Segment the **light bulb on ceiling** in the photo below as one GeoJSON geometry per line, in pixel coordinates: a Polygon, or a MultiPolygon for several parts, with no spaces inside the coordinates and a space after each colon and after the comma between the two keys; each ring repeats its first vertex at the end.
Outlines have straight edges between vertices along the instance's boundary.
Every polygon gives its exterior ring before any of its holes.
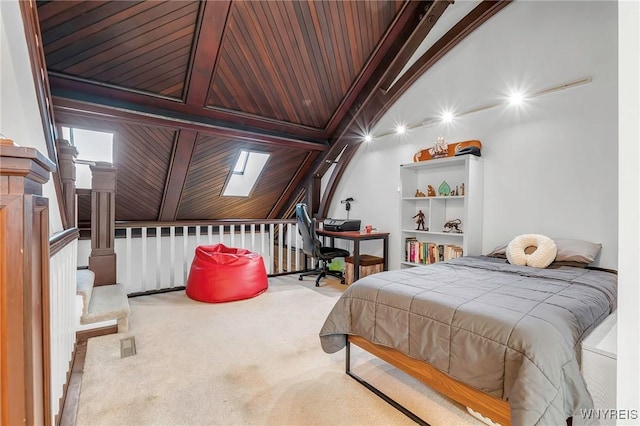
{"type": "Polygon", "coordinates": [[[453,113],[449,111],[445,111],[442,115],[441,118],[443,123],[450,123],[452,122],[454,117],[453,113]]]}
{"type": "Polygon", "coordinates": [[[363,141],[369,143],[373,141],[373,136],[369,134],[366,134],[363,139],[365,140],[363,141]]]}
{"type": "Polygon", "coordinates": [[[525,98],[525,96],[522,92],[514,91],[509,96],[508,100],[509,104],[513,106],[517,106],[522,104],[525,98]]]}
{"type": "Polygon", "coordinates": [[[395,130],[398,135],[401,135],[405,133],[406,131],[406,126],[402,124],[398,124],[400,125],[397,125],[395,130]]]}

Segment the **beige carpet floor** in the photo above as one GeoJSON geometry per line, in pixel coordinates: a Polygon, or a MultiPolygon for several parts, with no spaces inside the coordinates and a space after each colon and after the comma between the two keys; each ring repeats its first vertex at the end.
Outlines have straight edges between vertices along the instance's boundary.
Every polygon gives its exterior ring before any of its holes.
{"type": "MultiPolygon", "coordinates": [[[[221,304],[207,304],[190,300],[183,291],[129,299],[132,312],[128,333],[91,338],[88,343],[77,421],[81,425],[410,425],[411,421],[344,373],[344,350],[332,355],[323,352],[320,346],[318,333],[329,311],[344,288],[334,280],[325,280],[322,287],[314,288],[311,279],[301,282],[292,276],[270,279],[269,291],[253,299],[221,304]],[[120,358],[120,339],[134,335],[137,347],[137,355],[120,358]]],[[[460,406],[442,397],[403,373],[353,347],[352,352],[353,371],[393,397],[433,425],[482,425],[460,406]]]]}

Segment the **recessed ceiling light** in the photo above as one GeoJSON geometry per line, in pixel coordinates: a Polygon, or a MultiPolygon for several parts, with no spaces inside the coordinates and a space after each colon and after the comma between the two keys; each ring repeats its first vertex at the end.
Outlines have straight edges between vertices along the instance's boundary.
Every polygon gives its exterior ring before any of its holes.
{"type": "Polygon", "coordinates": [[[444,123],[451,123],[453,120],[454,116],[452,112],[447,111],[442,114],[441,118],[444,123]]]}
{"type": "Polygon", "coordinates": [[[372,142],[373,140],[373,139],[372,135],[368,134],[367,133],[364,137],[364,141],[368,143],[372,142]]]}
{"type": "Polygon", "coordinates": [[[525,98],[524,94],[520,92],[512,92],[509,97],[508,100],[509,104],[512,105],[516,106],[522,104],[525,98]]]}
{"type": "Polygon", "coordinates": [[[406,131],[406,126],[402,124],[400,124],[396,126],[396,133],[400,135],[404,134],[406,131]]]}

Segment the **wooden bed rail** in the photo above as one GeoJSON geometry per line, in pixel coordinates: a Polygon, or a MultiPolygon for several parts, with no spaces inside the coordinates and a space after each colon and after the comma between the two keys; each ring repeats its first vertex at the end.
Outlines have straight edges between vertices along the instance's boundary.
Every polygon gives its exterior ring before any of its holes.
{"type": "Polygon", "coordinates": [[[510,406],[507,402],[471,387],[449,376],[427,363],[408,356],[396,350],[383,346],[375,344],[359,336],[349,335],[348,341],[417,379],[434,390],[475,411],[487,417],[503,426],[511,426],[510,406]]]}

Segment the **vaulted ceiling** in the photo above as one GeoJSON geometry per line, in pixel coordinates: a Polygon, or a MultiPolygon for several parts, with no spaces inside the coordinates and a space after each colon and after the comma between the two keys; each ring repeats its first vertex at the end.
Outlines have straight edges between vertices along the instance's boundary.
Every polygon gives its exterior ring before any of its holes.
{"type": "MultiPolygon", "coordinates": [[[[236,218],[279,218],[291,216],[292,204],[311,195],[312,181],[322,175],[340,152],[346,158],[354,152],[352,137],[355,117],[378,117],[396,94],[380,88],[397,74],[451,2],[447,1],[364,0],[342,1],[114,1],[37,1],[37,10],[56,124],[114,132],[114,163],[117,168],[116,220],[164,221],[236,218]],[[223,197],[222,190],[241,148],[272,154],[251,197],[223,197]],[[348,156],[342,150],[351,143],[348,156]]],[[[494,7],[499,2],[481,2],[493,5],[480,11],[457,32],[459,38],[502,7],[494,7]]],[[[416,79],[432,61],[408,74],[416,79]]],[[[449,44],[456,44],[455,34],[448,35],[449,44]]],[[[451,47],[443,46],[437,51],[441,53],[451,47]]]]}

